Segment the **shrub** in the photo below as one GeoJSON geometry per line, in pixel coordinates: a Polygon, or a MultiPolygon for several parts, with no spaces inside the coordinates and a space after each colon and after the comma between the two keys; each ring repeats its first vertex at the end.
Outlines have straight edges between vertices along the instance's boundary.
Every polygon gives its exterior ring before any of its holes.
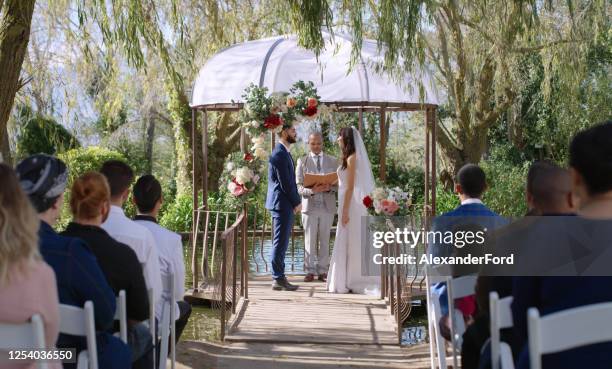
{"type": "MultiPolygon", "coordinates": [[[[69,170],[69,180],[61,216],[56,227],[63,229],[67,225],[71,218],[69,205],[70,197],[70,189],[75,178],[89,171],[98,171],[104,162],[108,160],[126,160],[120,153],[103,148],[94,146],[70,150],[58,155],[58,158],[65,162],[69,170]]],[[[131,216],[135,214],[135,210],[131,201],[128,201],[125,207],[126,215],[131,216]]]]}
{"type": "Polygon", "coordinates": [[[35,114],[25,122],[20,128],[16,145],[16,154],[17,158],[21,159],[33,154],[42,153],[53,155],[72,149],[80,147],[78,140],[65,128],[53,119],[48,118],[35,114]]]}
{"type": "Polygon", "coordinates": [[[193,207],[192,202],[193,200],[191,195],[177,195],[174,200],[174,201],[168,204],[163,214],[159,220],[159,224],[175,232],[187,232],[191,230],[192,224],[192,213],[193,207]]]}

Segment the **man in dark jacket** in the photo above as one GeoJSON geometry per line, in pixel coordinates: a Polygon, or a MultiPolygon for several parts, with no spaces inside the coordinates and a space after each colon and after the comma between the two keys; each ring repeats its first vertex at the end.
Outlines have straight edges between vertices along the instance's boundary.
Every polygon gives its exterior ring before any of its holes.
{"type": "MultiPolygon", "coordinates": [[[[55,272],[60,304],[83,307],[86,301],[92,301],[94,306],[94,315],[97,334],[99,368],[130,368],[131,360],[131,350],[119,339],[113,336],[109,331],[113,323],[116,306],[116,298],[94,256],[84,242],[78,239],[58,235],[52,228],[59,217],[62,208],[68,173],[65,164],[56,158],[47,155],[39,154],[25,159],[17,165],[16,169],[23,189],[28,196],[39,215],[41,222],[39,233],[40,250],[43,257],[55,272]]],[[[78,352],[86,348],[86,338],[60,334],[57,344],[58,348],[76,348],[78,352]]],[[[64,364],[64,368],[77,367],[73,364],[64,364]]]]}
{"type": "Polygon", "coordinates": [[[289,283],[285,275],[285,265],[284,261],[294,221],[294,213],[301,211],[301,198],[298,193],[295,175],[295,167],[289,149],[291,144],[296,142],[296,132],[293,126],[285,125],[279,135],[280,139],[269,158],[268,185],[266,203],[266,209],[270,210],[273,220],[272,276],[274,280],[272,288],[276,290],[282,290],[295,291],[298,287],[289,283]]]}

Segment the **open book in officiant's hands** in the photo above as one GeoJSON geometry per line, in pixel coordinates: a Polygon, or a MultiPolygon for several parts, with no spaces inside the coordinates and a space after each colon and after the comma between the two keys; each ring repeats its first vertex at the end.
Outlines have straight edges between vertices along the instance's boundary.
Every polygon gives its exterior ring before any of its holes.
{"type": "Polygon", "coordinates": [[[332,173],[321,174],[305,173],[304,175],[303,186],[307,188],[311,188],[317,185],[335,185],[338,181],[338,177],[336,172],[330,172],[332,173]]]}

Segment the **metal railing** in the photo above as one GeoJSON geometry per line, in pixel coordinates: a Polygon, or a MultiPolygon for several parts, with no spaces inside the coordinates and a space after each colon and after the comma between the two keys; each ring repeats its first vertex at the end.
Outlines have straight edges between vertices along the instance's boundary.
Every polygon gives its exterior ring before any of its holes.
{"type": "Polygon", "coordinates": [[[218,308],[220,312],[220,339],[224,341],[227,331],[227,321],[234,315],[241,299],[248,299],[248,256],[247,243],[248,233],[247,222],[248,218],[246,208],[238,216],[234,223],[221,234],[221,252],[218,287],[215,291],[218,297],[218,308]]]}
{"type": "MultiPolygon", "coordinates": [[[[383,245],[381,252],[383,257],[397,257],[401,255],[409,255],[415,257],[417,262],[414,264],[392,264],[388,263],[382,264],[381,273],[381,293],[380,298],[386,300],[389,307],[390,312],[395,318],[398,341],[401,345],[403,326],[408,319],[412,310],[412,302],[415,297],[424,295],[425,281],[425,274],[423,268],[419,268],[418,260],[425,252],[425,244],[419,244],[414,247],[404,244],[394,243],[383,245]]],[[[386,219],[385,226],[389,231],[395,231],[396,228],[405,226],[410,229],[416,230],[427,229],[427,214],[424,210],[423,212],[414,212],[410,215],[405,217],[407,223],[402,225],[394,224],[390,219],[386,219]]]]}

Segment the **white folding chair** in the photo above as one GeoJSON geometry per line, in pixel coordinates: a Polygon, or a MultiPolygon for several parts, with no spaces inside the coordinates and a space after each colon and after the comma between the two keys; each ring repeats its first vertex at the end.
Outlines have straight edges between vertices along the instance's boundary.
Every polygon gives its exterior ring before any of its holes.
{"type": "Polygon", "coordinates": [[[454,300],[465,297],[470,296],[475,294],[475,288],[477,277],[478,276],[471,275],[454,278],[447,277],[447,292],[449,315],[450,322],[451,340],[454,368],[458,368],[458,350],[460,349],[462,342],[462,336],[466,329],[462,313],[454,308],[454,300]]]}
{"type": "Polygon", "coordinates": [[[114,320],[119,322],[120,329],[119,336],[122,341],[127,344],[127,317],[126,298],[126,294],[125,290],[120,290],[117,299],[117,308],[115,314],[114,320]]]}
{"type": "Polygon", "coordinates": [[[161,337],[159,363],[160,363],[160,367],[164,367],[167,361],[169,344],[171,344],[171,369],[175,368],[176,347],[175,343],[176,335],[176,326],[175,322],[176,312],[175,289],[175,275],[171,272],[166,275],[162,275],[162,279],[163,291],[169,291],[169,295],[164,297],[163,305],[161,313],[161,318],[160,333],[161,337]]]}
{"type": "Polygon", "coordinates": [[[155,297],[154,292],[152,288],[148,288],[147,293],[148,291],[149,307],[149,315],[150,317],[147,323],[149,325],[150,333],[152,338],[153,352],[153,368],[156,368],[155,361],[155,355],[156,341],[157,341],[156,337],[155,320],[156,322],[155,311],[155,297]]]}
{"type": "Polygon", "coordinates": [[[494,291],[490,293],[490,299],[489,303],[490,313],[490,338],[492,369],[499,369],[499,364],[501,360],[501,369],[514,369],[514,364],[510,346],[506,343],[500,341],[500,330],[503,329],[513,327],[513,321],[511,307],[513,299],[511,295],[500,300],[498,293],[494,291]]]}
{"type": "Polygon", "coordinates": [[[589,305],[565,310],[541,317],[537,308],[529,308],[528,313],[528,333],[530,364],[531,369],[542,369],[541,355],[563,351],[581,346],[612,341],[612,302],[589,305]]]}
{"type": "Polygon", "coordinates": [[[82,351],[78,356],[77,361],[77,369],[98,369],[98,363],[94,314],[94,307],[92,301],[87,301],[82,308],[68,305],[60,304],[59,308],[60,314],[60,325],[59,329],[60,333],[78,336],[82,336],[86,337],[87,349],[82,351]]]}
{"type": "Polygon", "coordinates": [[[446,281],[446,277],[440,275],[436,275],[437,269],[436,267],[426,269],[426,292],[428,315],[428,321],[430,336],[429,340],[430,350],[430,364],[432,369],[436,369],[436,357],[437,359],[437,367],[443,369],[447,369],[446,360],[446,354],[445,341],[440,332],[439,321],[441,317],[441,311],[440,307],[439,296],[433,296],[431,290],[433,285],[446,281]]]}
{"type": "MultiPolygon", "coordinates": [[[[0,349],[8,350],[9,349],[46,349],[45,340],[44,326],[42,318],[39,314],[36,314],[31,317],[29,322],[18,324],[0,323],[0,349]]],[[[47,369],[48,367],[47,363],[43,362],[37,362],[37,369],[47,369]]]]}

